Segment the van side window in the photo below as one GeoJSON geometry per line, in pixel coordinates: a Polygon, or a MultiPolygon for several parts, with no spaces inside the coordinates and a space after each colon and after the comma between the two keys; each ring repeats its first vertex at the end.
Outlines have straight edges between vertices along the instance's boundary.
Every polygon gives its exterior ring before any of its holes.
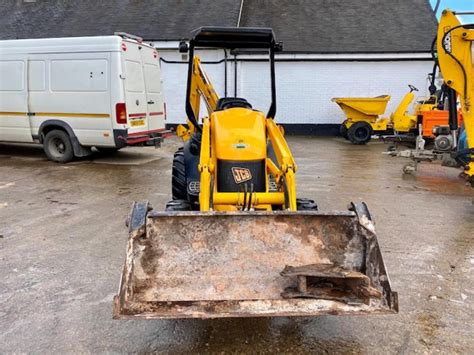
{"type": "Polygon", "coordinates": [[[36,60],[32,60],[28,62],[28,87],[29,91],[46,91],[46,68],[45,61],[36,60]]]}
{"type": "Polygon", "coordinates": [[[158,66],[156,65],[145,64],[144,67],[145,81],[146,87],[148,92],[155,93],[161,93],[161,85],[160,72],[158,66]]]}
{"type": "Polygon", "coordinates": [[[141,63],[129,60],[125,60],[126,79],[126,83],[127,91],[134,92],[145,92],[144,84],[144,80],[142,67],[141,63]]]}
{"type": "Polygon", "coordinates": [[[55,60],[51,61],[51,91],[60,92],[99,92],[107,90],[107,61],[100,59],[85,59],[83,60],[55,60]]]}
{"type": "Polygon", "coordinates": [[[24,91],[24,84],[25,80],[24,75],[24,62],[22,61],[6,60],[8,61],[0,61],[0,91],[24,91]]]}

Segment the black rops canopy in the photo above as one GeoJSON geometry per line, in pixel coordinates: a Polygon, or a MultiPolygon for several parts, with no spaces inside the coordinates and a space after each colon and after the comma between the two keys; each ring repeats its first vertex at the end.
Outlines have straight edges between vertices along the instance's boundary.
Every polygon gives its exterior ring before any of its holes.
{"type": "Polygon", "coordinates": [[[244,28],[232,27],[202,27],[194,31],[194,36],[191,40],[191,45],[195,47],[225,48],[229,49],[246,48],[253,48],[258,49],[271,48],[279,50],[280,45],[277,45],[273,31],[271,28],[266,28],[248,27],[244,28]]]}
{"type": "Polygon", "coordinates": [[[275,52],[282,50],[282,44],[276,42],[272,28],[261,28],[247,27],[243,28],[233,27],[202,27],[192,32],[194,36],[189,43],[189,48],[184,42],[180,43],[180,51],[189,51],[188,73],[186,97],[186,111],[189,121],[195,126],[198,131],[202,130],[195,115],[190,101],[191,91],[191,82],[193,74],[193,68],[194,48],[199,47],[233,49],[268,49],[269,54],[271,85],[271,104],[266,117],[274,119],[276,112],[275,64],[275,52]]]}

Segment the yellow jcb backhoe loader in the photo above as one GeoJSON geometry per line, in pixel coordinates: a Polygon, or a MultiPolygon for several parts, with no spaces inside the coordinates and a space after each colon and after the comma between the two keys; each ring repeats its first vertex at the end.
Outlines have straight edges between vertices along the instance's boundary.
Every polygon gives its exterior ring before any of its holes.
{"type": "Polygon", "coordinates": [[[413,162],[404,167],[404,172],[411,173],[415,171],[419,162],[441,160],[444,165],[459,167],[463,169],[462,175],[474,188],[474,64],[473,60],[474,56],[474,24],[461,24],[456,15],[467,14],[474,15],[474,12],[460,13],[447,9],[442,12],[438,28],[436,43],[437,61],[447,89],[447,103],[449,114],[449,125],[434,127],[433,132],[435,136],[433,150],[424,149],[424,141],[421,136],[418,137],[416,149],[390,153],[390,155],[412,158],[413,162]],[[457,101],[459,101],[462,121],[461,127],[459,123],[457,101]]]}
{"type": "Polygon", "coordinates": [[[267,28],[226,28],[206,27],[198,30],[188,45],[184,44],[180,47],[189,52],[189,61],[186,100],[187,126],[179,127],[178,132],[184,141],[184,147],[176,152],[173,163],[173,199],[164,211],[153,211],[147,202],[135,202],[129,218],[129,242],[119,292],[114,301],[114,318],[202,318],[270,316],[302,316],[326,314],[351,314],[394,313],[398,311],[397,293],[392,291],[377,241],[372,220],[365,204],[351,204],[350,210],[342,212],[318,212],[313,200],[297,199],[295,177],[297,167],[280,127],[276,125],[275,52],[281,49],[281,44],[276,41],[272,30],[267,28]],[[269,53],[271,88],[271,104],[267,114],[254,109],[244,98],[230,97],[219,98],[201,67],[199,58],[193,54],[198,47],[232,50],[247,49],[262,51],[269,53]],[[209,115],[201,120],[198,115],[201,98],[206,104],[209,115]]]}

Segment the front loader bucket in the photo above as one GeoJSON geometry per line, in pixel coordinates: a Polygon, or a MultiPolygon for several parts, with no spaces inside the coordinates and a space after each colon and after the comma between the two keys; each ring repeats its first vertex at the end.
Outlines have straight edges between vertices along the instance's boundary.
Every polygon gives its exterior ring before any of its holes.
{"type": "Polygon", "coordinates": [[[310,316],[326,314],[398,313],[397,293],[392,291],[366,205],[352,205],[352,211],[332,213],[306,212],[243,212],[233,213],[211,212],[151,212],[147,203],[136,203],[129,220],[130,236],[119,292],[114,301],[114,318],[121,319],[249,317],[260,316],[310,316]]]}

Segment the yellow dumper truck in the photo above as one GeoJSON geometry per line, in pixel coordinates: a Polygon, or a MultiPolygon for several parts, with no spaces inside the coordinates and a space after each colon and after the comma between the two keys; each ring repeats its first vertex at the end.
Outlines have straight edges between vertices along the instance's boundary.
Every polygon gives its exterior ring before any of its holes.
{"type": "Polygon", "coordinates": [[[387,105],[390,99],[390,95],[383,95],[375,97],[359,97],[333,98],[332,101],[338,104],[346,115],[346,120],[341,124],[340,133],[343,137],[358,145],[365,144],[370,141],[372,135],[385,135],[394,134],[397,136],[409,134],[414,138],[418,132],[420,124],[422,128],[422,134],[424,138],[434,138],[432,128],[437,125],[447,124],[448,120],[448,111],[441,109],[436,95],[432,95],[427,98],[421,98],[416,102],[413,113],[408,113],[408,108],[415,98],[415,92],[419,90],[412,85],[408,85],[410,90],[403,98],[395,111],[388,117],[383,117],[387,105]]]}

